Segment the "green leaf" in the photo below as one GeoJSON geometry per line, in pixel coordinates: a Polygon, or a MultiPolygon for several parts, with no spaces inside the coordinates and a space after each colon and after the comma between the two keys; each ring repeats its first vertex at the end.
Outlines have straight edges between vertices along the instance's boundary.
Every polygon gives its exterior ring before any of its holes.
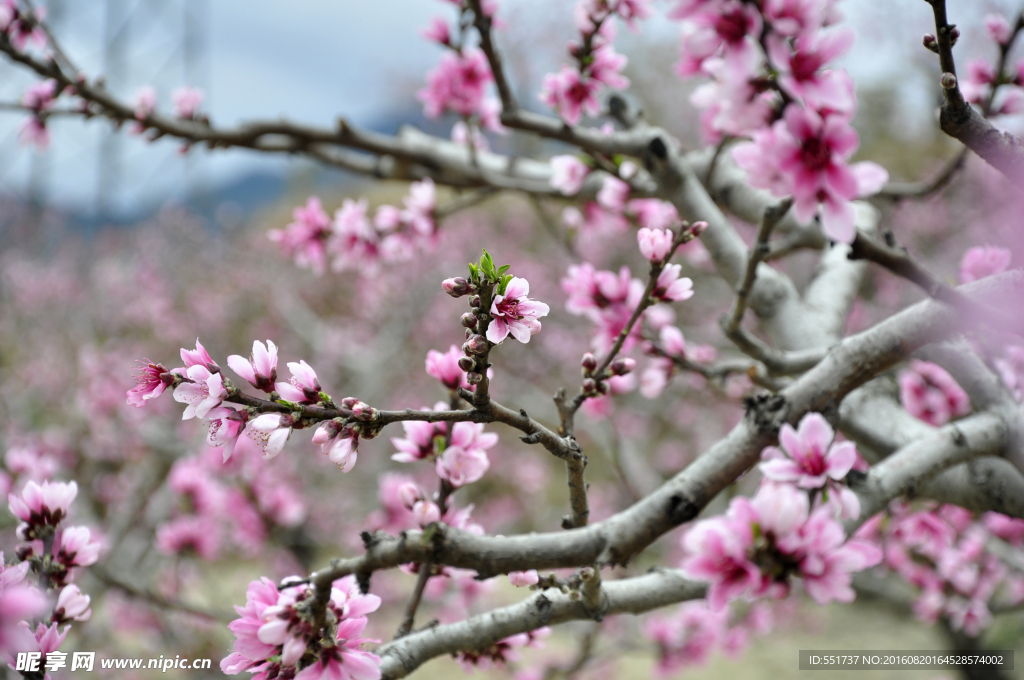
{"type": "Polygon", "coordinates": [[[498,269],[497,274],[500,276],[504,274],[510,267],[511,265],[505,264],[507,265],[503,265],[498,269]]]}
{"type": "Polygon", "coordinates": [[[426,546],[430,545],[437,532],[437,523],[432,523],[423,530],[421,538],[421,545],[426,546]]]}

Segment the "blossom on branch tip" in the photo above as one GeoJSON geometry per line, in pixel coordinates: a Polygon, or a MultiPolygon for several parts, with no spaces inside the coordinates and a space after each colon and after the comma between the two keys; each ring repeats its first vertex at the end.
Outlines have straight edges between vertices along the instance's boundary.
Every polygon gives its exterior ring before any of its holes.
{"type": "Polygon", "coordinates": [[[248,360],[239,355],[230,355],[227,360],[230,368],[238,375],[249,382],[252,386],[269,393],[273,391],[277,375],[277,368],[278,352],[277,347],[272,341],[268,340],[266,345],[259,341],[254,341],[252,352],[248,360]]]}
{"type": "Polygon", "coordinates": [[[660,262],[664,261],[671,249],[674,237],[670,230],[642,228],[638,232],[637,237],[640,250],[644,257],[651,262],[660,262]]]}
{"type": "Polygon", "coordinates": [[[78,494],[77,482],[62,483],[46,481],[40,484],[30,480],[25,485],[20,494],[8,494],[9,511],[16,517],[32,526],[55,526],[67,517],[70,505],[78,494]]]}
{"type": "Polygon", "coordinates": [[[550,310],[549,305],[529,298],[529,283],[524,279],[515,276],[509,281],[502,294],[495,295],[490,310],[492,317],[487,329],[486,336],[490,343],[499,344],[510,334],[519,342],[528,343],[531,336],[541,330],[541,323],[538,319],[547,315],[550,310]]]}
{"type": "Polygon", "coordinates": [[[140,408],[144,407],[147,401],[161,395],[169,384],[173,383],[173,378],[166,367],[145,360],[139,362],[140,366],[137,370],[135,378],[137,385],[126,392],[127,404],[140,408]]]}
{"type": "Polygon", "coordinates": [[[219,371],[219,366],[213,359],[197,338],[196,343],[196,347],[194,350],[180,349],[180,355],[186,369],[196,365],[203,366],[212,373],[219,371]]]}

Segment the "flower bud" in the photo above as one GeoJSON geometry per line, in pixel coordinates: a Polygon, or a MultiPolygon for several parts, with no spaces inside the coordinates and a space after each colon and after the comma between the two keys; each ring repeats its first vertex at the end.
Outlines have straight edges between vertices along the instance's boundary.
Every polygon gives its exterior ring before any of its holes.
{"type": "Polygon", "coordinates": [[[462,347],[466,354],[474,354],[481,355],[487,352],[489,347],[487,339],[481,335],[472,335],[462,347]]]}
{"type": "Polygon", "coordinates": [[[472,385],[476,385],[482,382],[483,377],[480,373],[474,372],[468,372],[466,378],[468,383],[472,385]]]}
{"type": "Polygon", "coordinates": [[[359,402],[359,398],[350,397],[346,397],[341,400],[341,407],[350,410],[359,402]]]}
{"type": "Polygon", "coordinates": [[[469,303],[471,307],[476,308],[481,307],[482,303],[481,299],[479,295],[474,295],[470,297],[469,303]]]}
{"type": "Polygon", "coordinates": [[[376,410],[363,402],[358,402],[352,407],[353,417],[364,422],[372,420],[376,415],[376,410]]]}
{"type": "Polygon", "coordinates": [[[960,31],[955,25],[950,27],[949,33],[950,41],[951,46],[954,46],[958,40],[960,36],[960,31]]]}
{"type": "Polygon", "coordinates": [[[471,357],[467,356],[462,356],[458,361],[458,365],[461,370],[465,372],[469,372],[474,370],[476,364],[475,360],[471,357]]]}
{"type": "Polygon", "coordinates": [[[942,74],[940,81],[941,86],[945,89],[955,89],[957,86],[957,79],[955,75],[947,72],[942,74]]]}
{"type": "Polygon", "coordinates": [[[463,314],[460,320],[463,326],[468,329],[475,330],[477,326],[477,318],[472,312],[468,312],[463,314]]]}
{"type": "Polygon", "coordinates": [[[403,483],[397,490],[397,495],[399,500],[406,508],[411,510],[417,502],[421,499],[422,495],[416,485],[412,483],[403,483]]]}
{"type": "Polygon", "coordinates": [[[620,358],[613,361],[610,367],[611,371],[614,375],[621,376],[627,375],[634,370],[636,366],[636,362],[634,359],[626,357],[627,358],[620,358]]]}
{"type": "Polygon", "coordinates": [[[609,384],[605,381],[599,381],[597,384],[597,391],[601,394],[607,394],[609,390],[609,384]]]}
{"type": "Polygon", "coordinates": [[[690,228],[691,233],[696,237],[701,235],[709,226],[706,221],[698,221],[691,225],[690,228]]]}
{"type": "Polygon", "coordinates": [[[582,383],[582,389],[584,394],[593,394],[596,390],[597,385],[596,381],[592,378],[585,378],[582,383]]]}
{"type": "Polygon", "coordinates": [[[453,297],[457,298],[466,295],[470,292],[469,282],[463,277],[446,278],[442,283],[442,287],[446,293],[453,297]]]}
{"type": "Polygon", "coordinates": [[[588,352],[583,355],[581,362],[581,366],[586,374],[590,373],[596,368],[597,364],[596,359],[592,353],[588,352]]]}
{"type": "Polygon", "coordinates": [[[924,47],[935,53],[938,53],[938,49],[937,40],[935,36],[931,34],[925,34],[923,37],[923,43],[924,47]]]}
{"type": "Polygon", "coordinates": [[[412,510],[418,524],[422,527],[426,528],[429,524],[440,521],[441,515],[439,507],[434,502],[423,500],[416,502],[412,510]]]}

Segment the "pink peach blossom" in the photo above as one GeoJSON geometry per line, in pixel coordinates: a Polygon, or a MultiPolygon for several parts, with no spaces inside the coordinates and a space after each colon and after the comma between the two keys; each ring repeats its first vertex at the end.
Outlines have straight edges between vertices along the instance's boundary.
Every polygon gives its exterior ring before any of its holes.
{"type": "Polygon", "coordinates": [[[549,305],[529,298],[529,284],[524,278],[514,277],[508,283],[503,293],[495,295],[490,310],[492,317],[486,332],[487,339],[492,343],[498,344],[511,334],[515,339],[524,344],[530,342],[530,337],[541,330],[541,323],[538,319],[547,315],[550,310],[549,305]]]}
{"type": "Polygon", "coordinates": [[[640,250],[644,257],[651,262],[659,262],[664,261],[670,250],[675,236],[669,230],[641,228],[638,232],[637,236],[640,250]]]}
{"type": "Polygon", "coordinates": [[[985,246],[975,246],[970,248],[965,252],[961,261],[959,274],[961,283],[969,283],[1004,271],[1010,266],[1011,254],[1008,249],[987,245],[985,246]]]}
{"type": "Polygon", "coordinates": [[[903,406],[912,415],[933,425],[942,426],[952,418],[968,414],[971,407],[969,397],[946,370],[934,363],[917,360],[912,360],[908,369],[899,373],[900,399],[903,406]]]}
{"type": "Polygon", "coordinates": [[[469,388],[469,384],[466,379],[465,372],[459,367],[458,362],[462,355],[461,351],[456,345],[451,345],[448,351],[444,353],[433,350],[428,351],[426,361],[426,373],[439,381],[450,390],[456,390],[460,388],[469,388]]]}
{"type": "Polygon", "coordinates": [[[588,165],[574,156],[569,155],[554,156],[550,160],[553,171],[550,181],[550,185],[565,195],[574,195],[580,191],[590,170],[588,165]]]}
{"type": "Polygon", "coordinates": [[[834,431],[821,414],[808,412],[801,420],[796,430],[788,424],[783,424],[779,434],[779,440],[785,452],[773,446],[766,447],[762,453],[763,462],[759,467],[766,478],[779,482],[792,482],[805,489],[816,489],[824,487],[829,479],[842,480],[851,469],[856,457],[856,446],[851,442],[833,443],[834,431]]]}
{"type": "Polygon", "coordinates": [[[227,360],[229,366],[237,375],[246,380],[254,387],[269,393],[275,389],[274,383],[277,377],[277,368],[278,352],[277,347],[272,341],[268,340],[266,345],[259,341],[254,341],[252,352],[248,360],[239,355],[230,355],[227,360]]]}
{"type": "Polygon", "coordinates": [[[292,376],[288,383],[278,382],[274,386],[283,399],[297,403],[314,404],[320,400],[320,393],[322,388],[315,372],[303,359],[298,362],[291,362],[287,364],[292,376]]]}

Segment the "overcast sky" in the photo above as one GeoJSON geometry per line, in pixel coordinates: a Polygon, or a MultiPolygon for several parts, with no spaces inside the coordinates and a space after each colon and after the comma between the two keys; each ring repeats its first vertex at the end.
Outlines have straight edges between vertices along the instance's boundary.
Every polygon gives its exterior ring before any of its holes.
{"type": "MultiPolygon", "coordinates": [[[[104,72],[106,36],[118,25],[125,66],[121,73],[111,73],[111,89],[126,97],[146,83],[157,85],[164,109],[170,106],[170,90],[186,81],[184,30],[186,10],[194,17],[192,34],[205,47],[190,52],[203,58],[191,77],[208,92],[206,109],[218,125],[246,119],[284,117],[330,126],[340,114],[364,125],[414,107],[412,95],[440,52],[417,35],[433,15],[455,16],[451,4],[434,0],[329,1],[325,0],[110,0],[50,0],[58,34],[80,66],[91,75],[104,72]]],[[[19,114],[3,114],[0,118],[0,191],[26,196],[31,185],[48,200],[73,209],[94,209],[101,182],[100,150],[108,125],[99,121],[63,120],[53,126],[53,147],[43,155],[18,145],[19,114]]],[[[263,158],[241,151],[206,154],[196,149],[185,159],[170,141],[148,146],[122,132],[109,156],[119,160],[119,170],[104,176],[115,189],[106,191],[113,206],[128,210],[182,196],[187,172],[214,187],[259,169],[283,172],[297,168],[296,161],[263,158]]],[[[859,82],[879,82],[907,72],[908,63],[927,62],[919,38],[929,28],[930,14],[921,0],[847,1],[842,4],[860,38],[844,64],[859,82]]],[[[551,67],[572,31],[572,2],[546,0],[502,0],[502,14],[512,25],[501,38],[513,47],[532,40],[534,49],[511,57],[514,67],[535,77],[551,67]]],[[[15,101],[31,79],[4,62],[0,67],[0,99],[15,101]]],[[[672,40],[678,28],[659,18],[644,28],[645,41],[672,40]]],[[[919,82],[908,79],[908,105],[927,106],[928,92],[919,82]]],[[[951,16],[1013,3],[976,3],[950,1],[951,16]]],[[[645,44],[626,35],[621,48],[629,54],[645,44]]],[[[907,126],[928,124],[928,116],[917,113],[907,126]]],[[[661,11],[670,4],[657,0],[654,5],[661,11]]]]}

